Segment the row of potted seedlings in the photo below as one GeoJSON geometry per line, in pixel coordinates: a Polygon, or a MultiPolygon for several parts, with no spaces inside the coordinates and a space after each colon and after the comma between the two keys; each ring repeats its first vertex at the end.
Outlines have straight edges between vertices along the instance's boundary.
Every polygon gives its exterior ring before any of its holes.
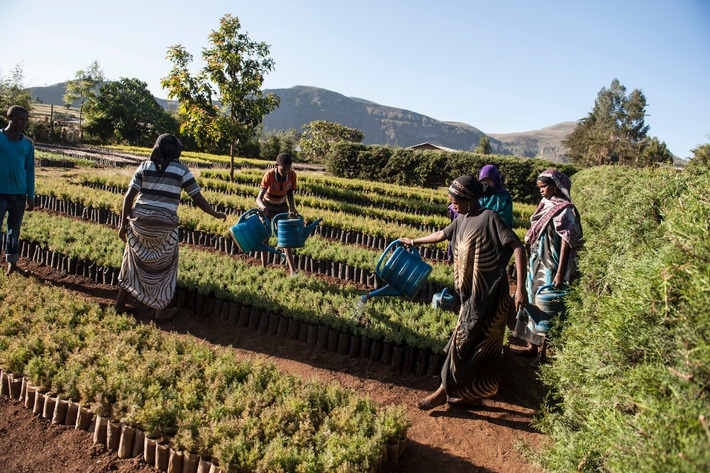
{"type": "Polygon", "coordinates": [[[209,347],[189,337],[164,333],[83,301],[58,289],[34,281],[0,276],[0,293],[12,314],[0,322],[0,394],[17,400],[54,424],[67,425],[93,433],[93,443],[105,445],[123,458],[138,457],[162,471],[191,473],[290,470],[299,464],[308,471],[379,471],[387,461],[397,461],[406,448],[406,432],[410,424],[402,406],[375,407],[373,403],[335,385],[322,385],[315,381],[303,382],[287,374],[280,374],[271,363],[239,360],[229,348],[209,347]],[[25,298],[12,298],[21,287],[25,298]]]}

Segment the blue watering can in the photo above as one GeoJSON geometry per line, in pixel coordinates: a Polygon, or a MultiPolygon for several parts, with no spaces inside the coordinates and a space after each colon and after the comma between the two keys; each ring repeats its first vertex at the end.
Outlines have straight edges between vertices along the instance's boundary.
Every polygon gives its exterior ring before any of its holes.
{"type": "Polygon", "coordinates": [[[283,257],[283,253],[263,243],[266,240],[271,236],[271,228],[268,219],[262,215],[259,209],[251,209],[241,215],[237,223],[230,228],[230,234],[242,252],[247,253],[251,251],[268,251],[283,257]]]}
{"type": "Polygon", "coordinates": [[[376,273],[387,285],[360,297],[365,301],[377,296],[386,296],[390,295],[397,296],[402,295],[409,299],[413,298],[419,290],[432,271],[432,267],[422,259],[417,249],[413,247],[406,248],[400,240],[395,240],[385,249],[376,266],[376,273]],[[392,254],[383,265],[383,261],[391,249],[394,249],[392,254]]]}
{"type": "Polygon", "coordinates": [[[455,303],[455,299],[453,294],[448,293],[448,288],[444,288],[440,293],[435,293],[432,299],[431,307],[434,309],[453,310],[455,303]]]}
{"type": "Polygon", "coordinates": [[[566,311],[565,298],[569,293],[569,287],[566,285],[557,290],[553,284],[541,286],[536,292],[535,297],[535,304],[540,311],[536,311],[538,316],[535,325],[535,331],[539,333],[547,333],[551,327],[551,319],[564,316],[566,311]]]}
{"type": "Polygon", "coordinates": [[[273,232],[277,237],[277,246],[281,248],[299,248],[303,247],[307,238],[314,233],[316,226],[322,221],[321,217],[306,227],[303,217],[301,215],[289,218],[289,213],[282,213],[275,215],[272,222],[273,232]]]}

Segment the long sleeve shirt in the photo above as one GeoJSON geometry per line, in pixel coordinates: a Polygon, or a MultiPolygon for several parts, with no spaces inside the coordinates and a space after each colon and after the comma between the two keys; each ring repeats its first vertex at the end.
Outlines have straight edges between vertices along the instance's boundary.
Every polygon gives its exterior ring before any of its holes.
{"type": "Polygon", "coordinates": [[[23,134],[19,141],[11,141],[3,131],[0,131],[0,194],[10,194],[25,195],[32,200],[35,194],[35,171],[34,148],[33,142],[23,134]]]}

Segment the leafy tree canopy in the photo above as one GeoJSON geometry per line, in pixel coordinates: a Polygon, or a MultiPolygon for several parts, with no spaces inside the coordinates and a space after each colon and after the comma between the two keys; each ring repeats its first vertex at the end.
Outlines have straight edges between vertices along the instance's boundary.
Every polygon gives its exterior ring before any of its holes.
{"type": "Polygon", "coordinates": [[[118,81],[105,83],[99,90],[96,96],[89,99],[86,105],[86,112],[87,118],[86,131],[102,141],[119,143],[126,142],[131,145],[150,146],[158,135],[167,132],[175,133],[178,129],[178,122],[160,106],[147,88],[147,84],[139,79],[131,78],[122,78],[118,81]]]}
{"type": "Polygon", "coordinates": [[[693,156],[688,166],[690,170],[691,169],[695,171],[703,171],[707,172],[710,168],[710,143],[706,143],[698,146],[692,150],[693,156]]]}
{"type": "Polygon", "coordinates": [[[31,109],[31,96],[29,92],[23,85],[24,77],[24,73],[21,65],[17,65],[7,76],[0,74],[0,124],[3,127],[7,126],[6,113],[9,107],[13,105],[19,105],[30,111],[31,109]]]}
{"type": "Polygon", "coordinates": [[[483,135],[480,140],[478,145],[475,150],[475,153],[484,154],[482,155],[487,155],[491,154],[491,147],[489,138],[487,136],[483,135]]]}
{"type": "Polygon", "coordinates": [[[299,142],[300,152],[300,156],[304,159],[310,161],[321,161],[330,150],[332,145],[338,142],[342,142],[361,143],[365,136],[362,131],[342,125],[338,123],[321,120],[315,120],[303,126],[303,133],[299,142]]]}
{"type": "Polygon", "coordinates": [[[180,45],[170,46],[167,57],[173,64],[172,70],[161,82],[162,87],[168,90],[168,98],[177,99],[180,103],[179,113],[183,121],[181,131],[192,136],[201,148],[207,150],[225,143],[229,144],[233,170],[233,161],[236,145],[248,142],[261,125],[264,116],[275,109],[279,103],[279,98],[273,94],[264,95],[261,89],[265,74],[274,69],[274,61],[269,56],[269,46],[265,43],[251,40],[246,33],[240,32],[241,26],[237,17],[228,14],[220,19],[220,28],[209,35],[209,48],[203,48],[202,55],[205,65],[194,75],[189,69],[193,56],[180,45]]]}
{"type": "Polygon", "coordinates": [[[666,147],[665,143],[647,136],[649,128],[644,121],[647,102],[643,93],[637,88],[627,95],[625,86],[621,85],[618,79],[614,79],[609,88],[603,87],[599,92],[592,111],[587,116],[579,121],[575,129],[563,142],[570,150],[570,157],[573,163],[589,166],[617,163],[638,166],[647,166],[659,162],[672,163],[673,157],[666,147]]]}

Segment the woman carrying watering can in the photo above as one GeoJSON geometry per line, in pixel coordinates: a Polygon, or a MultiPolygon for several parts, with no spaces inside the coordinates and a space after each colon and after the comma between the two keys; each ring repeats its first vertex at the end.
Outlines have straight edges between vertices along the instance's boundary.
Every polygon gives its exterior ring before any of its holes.
{"type": "Polygon", "coordinates": [[[177,308],[166,309],[175,294],[178,266],[178,218],[177,211],[182,190],[186,191],[196,206],[213,217],[225,220],[226,215],[213,209],[204,197],[190,170],[179,161],[183,144],[178,138],[170,134],[162,134],[157,138],[149,160],[142,163],[136,170],[123,201],[121,224],[118,232],[119,236],[126,244],[119,276],[119,290],[115,306],[116,312],[123,313],[132,309],[126,304],[129,294],[154,309],[156,322],[167,321],[176,314],[177,308]]]}
{"type": "MultiPolygon", "coordinates": [[[[296,188],[296,173],[291,169],[292,163],[292,158],[290,154],[286,153],[280,153],[276,159],[276,166],[265,173],[261,181],[260,190],[256,199],[257,206],[268,219],[271,222],[275,216],[279,214],[288,212],[292,217],[299,216],[295,206],[294,197],[294,191],[296,188]]],[[[294,268],[293,256],[290,248],[285,248],[284,252],[291,276],[299,274],[294,268]]],[[[266,267],[266,253],[262,252],[262,264],[266,267]]]]}
{"type": "Polygon", "coordinates": [[[447,355],[441,374],[442,383],[435,392],[417,402],[417,406],[424,411],[447,403],[454,404],[479,405],[483,399],[497,394],[503,357],[503,340],[510,303],[509,286],[505,267],[513,254],[517,270],[516,308],[526,302],[525,283],[526,268],[524,248],[518,237],[496,212],[481,207],[478,200],[484,187],[472,176],[462,176],[453,181],[448,190],[449,201],[460,215],[444,229],[424,237],[414,239],[400,238],[403,243],[414,246],[449,240],[452,246],[454,269],[454,287],[461,300],[461,307],[456,327],[445,350],[447,355]]]}
{"type": "MultiPolygon", "coordinates": [[[[530,304],[534,305],[536,294],[541,287],[549,285],[559,289],[573,280],[577,269],[576,253],[582,247],[582,232],[579,214],[570,197],[571,179],[563,173],[555,170],[546,170],[537,177],[536,183],[543,197],[531,218],[531,226],[525,237],[525,244],[529,246],[529,268],[527,282],[527,288],[530,304]]],[[[527,328],[527,320],[519,315],[513,335],[528,342],[527,346],[522,348],[511,347],[511,352],[518,354],[532,356],[537,355],[542,346],[535,344],[540,339],[527,328]]]]}

